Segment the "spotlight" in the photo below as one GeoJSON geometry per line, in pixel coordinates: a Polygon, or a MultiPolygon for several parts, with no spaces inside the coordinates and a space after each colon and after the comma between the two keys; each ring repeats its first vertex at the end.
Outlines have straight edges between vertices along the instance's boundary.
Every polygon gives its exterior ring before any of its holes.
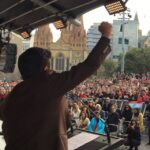
{"type": "Polygon", "coordinates": [[[21,36],[25,39],[32,37],[31,36],[29,32],[25,31],[24,30],[21,34],[21,36]]]}
{"type": "Polygon", "coordinates": [[[107,0],[104,6],[105,6],[105,7],[110,15],[125,11],[127,9],[125,5],[126,2],[124,2],[121,0],[107,0]]]}
{"type": "Polygon", "coordinates": [[[67,25],[67,21],[66,21],[62,19],[61,19],[57,21],[56,21],[53,23],[56,29],[61,29],[66,27],[67,25]]]}

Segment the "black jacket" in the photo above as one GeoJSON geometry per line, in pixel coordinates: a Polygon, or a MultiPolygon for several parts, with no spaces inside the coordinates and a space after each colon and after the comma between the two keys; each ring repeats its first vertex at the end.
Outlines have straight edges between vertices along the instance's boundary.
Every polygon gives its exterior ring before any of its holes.
{"type": "Polygon", "coordinates": [[[131,110],[126,111],[125,109],[122,113],[122,117],[126,118],[125,119],[125,121],[131,121],[133,114],[131,110]]]}
{"type": "Polygon", "coordinates": [[[139,142],[141,142],[141,138],[140,129],[139,127],[132,128],[130,127],[127,129],[128,139],[131,143],[134,139],[135,140],[139,142]]]}
{"type": "Polygon", "coordinates": [[[119,114],[116,112],[112,112],[114,113],[109,113],[108,116],[108,118],[106,122],[108,124],[110,132],[114,132],[117,131],[117,126],[119,123],[119,114]],[[116,125],[116,126],[115,127],[115,125],[116,125]]]}

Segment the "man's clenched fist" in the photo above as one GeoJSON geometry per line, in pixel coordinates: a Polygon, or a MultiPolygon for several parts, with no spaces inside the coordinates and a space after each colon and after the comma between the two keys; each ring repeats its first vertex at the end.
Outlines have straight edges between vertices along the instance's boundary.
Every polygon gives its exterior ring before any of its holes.
{"type": "Polygon", "coordinates": [[[102,22],[98,28],[99,30],[102,34],[102,36],[104,36],[108,38],[110,38],[112,35],[112,25],[110,23],[106,22],[102,22]]]}

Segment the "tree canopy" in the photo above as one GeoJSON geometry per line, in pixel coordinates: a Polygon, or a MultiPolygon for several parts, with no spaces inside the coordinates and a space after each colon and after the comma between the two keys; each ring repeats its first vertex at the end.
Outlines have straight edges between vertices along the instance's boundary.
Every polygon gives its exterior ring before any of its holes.
{"type": "Polygon", "coordinates": [[[125,72],[132,73],[145,73],[150,72],[150,48],[147,48],[143,49],[134,49],[130,50],[126,53],[125,60],[125,72]]]}

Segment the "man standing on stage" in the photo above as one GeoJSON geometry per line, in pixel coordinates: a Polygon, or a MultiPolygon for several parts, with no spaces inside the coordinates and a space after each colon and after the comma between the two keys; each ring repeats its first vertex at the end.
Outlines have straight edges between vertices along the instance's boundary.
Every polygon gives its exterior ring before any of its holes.
{"type": "Polygon", "coordinates": [[[85,61],[81,63],[76,66],[72,67],[70,71],[59,73],[53,72],[49,67],[49,60],[51,56],[50,51],[35,47],[26,50],[19,58],[18,65],[23,81],[16,86],[9,95],[3,108],[2,117],[4,122],[3,127],[4,137],[6,142],[6,146],[5,150],[68,150],[67,137],[66,131],[67,129],[66,123],[67,121],[67,102],[63,95],[67,92],[71,90],[80,83],[95,72],[100,66],[104,61],[107,56],[111,50],[109,43],[110,43],[110,37],[112,33],[112,25],[107,22],[103,22],[99,27],[99,31],[103,34],[101,38],[93,50],[85,61]]]}

